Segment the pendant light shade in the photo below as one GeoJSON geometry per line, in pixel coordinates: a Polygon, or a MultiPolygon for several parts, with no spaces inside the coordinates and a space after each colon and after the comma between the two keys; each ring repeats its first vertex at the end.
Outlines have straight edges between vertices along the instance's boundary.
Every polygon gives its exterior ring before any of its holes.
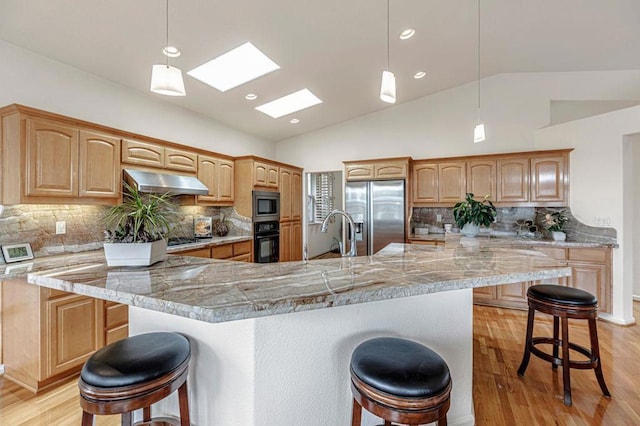
{"type": "Polygon", "coordinates": [[[385,102],[390,103],[396,103],[396,89],[395,78],[394,74],[388,71],[383,71],[382,76],[381,86],[380,93],[380,99],[385,102]]]}
{"type": "Polygon", "coordinates": [[[170,47],[180,52],[177,48],[169,45],[169,1],[166,0],[166,42],[164,50],[166,57],[166,64],[161,64],[153,65],[150,88],[151,92],[169,96],[185,96],[186,94],[181,69],[169,65],[169,55],[166,50],[170,47]]]}
{"type": "Polygon", "coordinates": [[[475,126],[474,131],[474,143],[476,143],[481,142],[485,140],[485,131],[484,124],[480,123],[475,126]]]}
{"type": "Polygon", "coordinates": [[[185,96],[186,94],[181,70],[175,67],[163,64],[155,65],[153,64],[150,90],[156,93],[169,96],[185,96]]]}
{"type": "Polygon", "coordinates": [[[380,99],[387,103],[392,103],[392,104],[396,102],[396,88],[395,75],[389,71],[389,53],[390,49],[389,44],[390,44],[389,37],[389,30],[390,0],[387,0],[387,70],[382,72],[382,76],[380,94],[380,99]]]}

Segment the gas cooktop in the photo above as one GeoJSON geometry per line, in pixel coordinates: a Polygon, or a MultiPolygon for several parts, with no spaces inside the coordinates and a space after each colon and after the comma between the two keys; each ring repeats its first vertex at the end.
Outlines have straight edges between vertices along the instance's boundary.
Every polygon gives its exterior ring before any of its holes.
{"type": "Polygon", "coordinates": [[[197,241],[196,238],[180,237],[176,237],[174,238],[169,238],[167,242],[168,247],[169,246],[173,246],[187,244],[194,243],[197,241]]]}

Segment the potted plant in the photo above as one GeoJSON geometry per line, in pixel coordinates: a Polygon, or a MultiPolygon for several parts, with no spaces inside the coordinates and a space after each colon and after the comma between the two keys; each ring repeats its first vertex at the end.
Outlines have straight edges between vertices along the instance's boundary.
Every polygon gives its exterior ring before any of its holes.
{"type": "Polygon", "coordinates": [[[554,241],[566,241],[566,235],[563,230],[565,225],[568,221],[568,218],[564,214],[566,210],[561,210],[550,213],[547,213],[544,218],[544,225],[546,226],[547,230],[551,232],[552,237],[554,241]]]}
{"type": "Polygon", "coordinates": [[[466,236],[473,236],[477,235],[479,231],[479,227],[483,225],[487,227],[493,222],[497,212],[493,204],[489,199],[488,195],[484,197],[482,201],[474,200],[474,193],[467,193],[464,201],[456,203],[453,209],[453,215],[457,225],[461,229],[461,233],[466,236]]]}
{"type": "Polygon", "coordinates": [[[123,182],[124,190],[122,203],[108,209],[103,216],[103,222],[112,230],[106,230],[104,247],[107,266],[148,266],[166,258],[166,241],[164,237],[171,227],[177,215],[177,207],[169,193],[161,194],[140,193],[136,187],[123,182]]]}

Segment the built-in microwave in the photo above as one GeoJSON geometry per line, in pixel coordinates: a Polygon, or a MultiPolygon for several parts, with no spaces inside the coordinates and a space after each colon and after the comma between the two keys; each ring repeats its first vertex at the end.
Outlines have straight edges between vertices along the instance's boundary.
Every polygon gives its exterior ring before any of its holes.
{"type": "Polygon", "coordinates": [[[259,191],[253,191],[253,222],[276,221],[280,220],[280,196],[279,192],[259,191]]]}

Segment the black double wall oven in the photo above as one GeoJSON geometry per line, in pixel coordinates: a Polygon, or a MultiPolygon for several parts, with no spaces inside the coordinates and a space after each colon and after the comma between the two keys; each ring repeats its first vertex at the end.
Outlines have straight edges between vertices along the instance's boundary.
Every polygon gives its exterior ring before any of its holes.
{"type": "Polygon", "coordinates": [[[257,263],[265,263],[278,262],[279,258],[279,238],[280,198],[279,192],[259,191],[253,191],[253,220],[254,242],[254,261],[257,263]]]}

